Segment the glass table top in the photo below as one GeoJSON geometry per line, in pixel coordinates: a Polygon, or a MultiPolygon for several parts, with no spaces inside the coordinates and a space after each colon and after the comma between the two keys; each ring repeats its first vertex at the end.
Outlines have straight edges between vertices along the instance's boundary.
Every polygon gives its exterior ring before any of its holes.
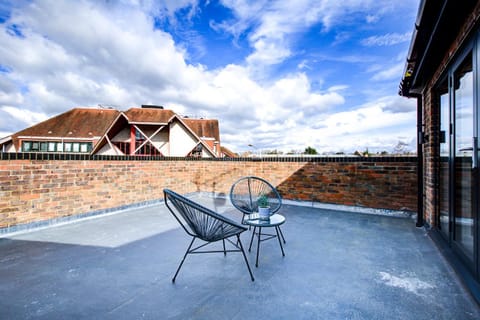
{"type": "Polygon", "coordinates": [[[278,214],[274,214],[269,217],[269,220],[261,220],[258,215],[259,214],[253,214],[249,216],[249,218],[244,220],[244,223],[248,225],[264,227],[271,227],[280,225],[284,223],[286,218],[282,215],[278,214]]]}

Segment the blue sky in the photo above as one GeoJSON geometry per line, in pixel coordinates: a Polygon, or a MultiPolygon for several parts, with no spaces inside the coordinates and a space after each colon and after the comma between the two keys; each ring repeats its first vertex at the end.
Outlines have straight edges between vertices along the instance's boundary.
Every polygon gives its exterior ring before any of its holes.
{"type": "Polygon", "coordinates": [[[255,151],[276,149],[281,151],[302,150],[311,145],[320,152],[352,152],[356,150],[385,151],[391,152],[400,144],[407,150],[415,150],[416,103],[397,94],[420,0],[344,0],[251,1],[239,0],[209,1],[182,0],[64,1],[60,0],[28,1],[0,1],[0,137],[6,136],[45,119],[79,106],[110,105],[122,110],[143,104],[158,104],[184,115],[219,119],[222,144],[237,152],[252,150],[248,145],[255,145],[255,151]]]}

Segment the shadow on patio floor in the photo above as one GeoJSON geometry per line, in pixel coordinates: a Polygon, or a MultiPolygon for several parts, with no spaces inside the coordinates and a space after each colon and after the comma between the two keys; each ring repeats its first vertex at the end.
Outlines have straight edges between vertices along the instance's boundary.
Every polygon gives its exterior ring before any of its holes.
{"type": "MultiPolygon", "coordinates": [[[[153,206],[136,208],[111,215],[17,235],[0,240],[0,315],[4,319],[241,319],[480,319],[480,311],[424,230],[415,228],[413,220],[284,205],[282,212],[288,220],[282,228],[286,239],[284,258],[276,240],[262,243],[258,268],[254,267],[255,249],[247,254],[256,282],[251,282],[241,254],[192,255],[187,258],[175,284],[170,281],[190,240],[162,204],[153,206]]],[[[203,197],[193,199],[222,212],[241,218],[227,203],[203,197]]],[[[248,230],[242,236],[243,246],[248,247],[250,235],[248,230]]]]}

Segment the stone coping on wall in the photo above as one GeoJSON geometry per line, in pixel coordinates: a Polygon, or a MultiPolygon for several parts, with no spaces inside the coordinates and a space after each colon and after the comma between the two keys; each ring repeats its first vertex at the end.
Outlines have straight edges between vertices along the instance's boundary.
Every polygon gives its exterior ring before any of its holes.
{"type": "MultiPolygon", "coordinates": [[[[305,201],[282,199],[282,204],[288,205],[305,207],[309,207],[328,210],[348,212],[366,214],[379,215],[400,218],[412,218],[416,217],[416,212],[405,210],[400,210],[382,209],[343,205],[318,202],[310,201],[305,201]]],[[[200,195],[208,197],[215,197],[228,199],[229,198],[222,194],[214,194],[207,192],[198,192],[200,195]]]]}
{"type": "MultiPolygon", "coordinates": [[[[0,228],[0,239],[23,233],[76,222],[82,220],[92,219],[120,213],[131,209],[152,206],[160,204],[164,202],[163,198],[159,199],[147,201],[106,209],[94,211],[76,215],[51,219],[12,226],[4,228],[0,228]]],[[[321,209],[347,212],[365,214],[379,215],[397,218],[416,218],[416,212],[398,210],[380,209],[324,203],[309,201],[282,200],[283,204],[287,205],[316,208],[321,209]]],[[[228,197],[223,194],[217,194],[209,192],[193,192],[185,195],[188,197],[196,197],[194,196],[213,198],[223,198],[228,201],[228,197]]]]}
{"type": "Polygon", "coordinates": [[[32,153],[16,153],[0,152],[0,160],[53,160],[102,161],[192,161],[216,161],[239,162],[413,162],[417,161],[416,155],[380,156],[370,156],[368,157],[356,156],[280,156],[249,157],[227,158],[206,158],[184,157],[145,156],[115,155],[66,154],[67,153],[42,153],[38,152],[32,153]]]}

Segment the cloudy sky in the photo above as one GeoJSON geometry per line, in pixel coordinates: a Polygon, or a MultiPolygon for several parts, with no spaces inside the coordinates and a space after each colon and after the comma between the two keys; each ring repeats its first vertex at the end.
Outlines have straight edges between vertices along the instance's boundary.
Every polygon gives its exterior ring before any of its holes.
{"type": "Polygon", "coordinates": [[[237,152],[251,150],[250,143],[258,150],[303,150],[309,145],[320,152],[366,150],[391,152],[399,142],[415,147],[416,103],[397,94],[420,0],[297,0],[293,1],[241,0],[202,1],[192,0],[38,0],[0,0],[0,138],[75,107],[104,105],[123,110],[144,104],[162,105],[182,115],[219,119],[222,144],[237,152]]]}

